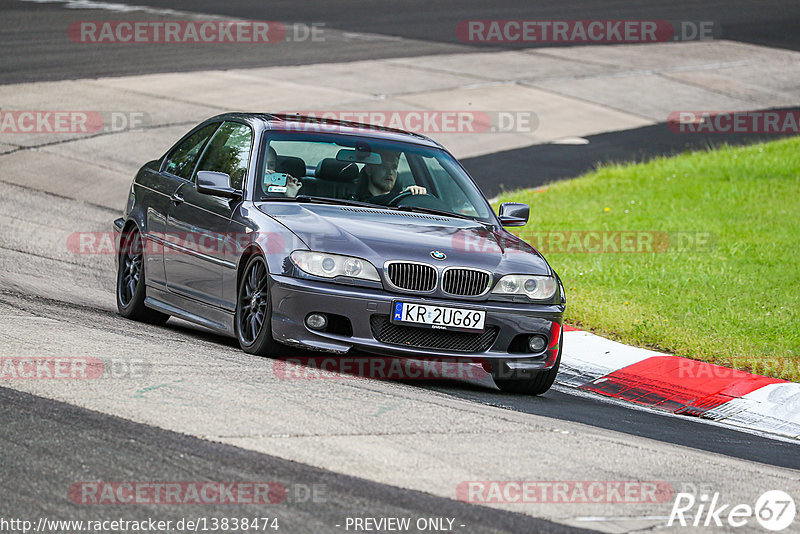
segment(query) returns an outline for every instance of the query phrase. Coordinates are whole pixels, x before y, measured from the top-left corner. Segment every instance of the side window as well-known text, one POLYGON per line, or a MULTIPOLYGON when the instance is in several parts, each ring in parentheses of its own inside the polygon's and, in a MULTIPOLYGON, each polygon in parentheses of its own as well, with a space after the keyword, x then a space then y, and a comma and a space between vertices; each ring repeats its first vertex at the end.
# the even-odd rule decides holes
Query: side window
POLYGON ((211 136, 218 127, 220 123, 215 123, 202 128, 194 133, 173 150, 171 154, 167 157, 165 171, 188 180, 191 176, 193 170, 198 157, 206 143, 211 136))
POLYGON ((247 170, 250 157, 253 133, 248 125, 232 122, 225 122, 216 132, 204 152, 198 166, 198 170, 204 170, 222 172, 228 174, 231 178, 231 186, 235 189, 242 189, 247 170))

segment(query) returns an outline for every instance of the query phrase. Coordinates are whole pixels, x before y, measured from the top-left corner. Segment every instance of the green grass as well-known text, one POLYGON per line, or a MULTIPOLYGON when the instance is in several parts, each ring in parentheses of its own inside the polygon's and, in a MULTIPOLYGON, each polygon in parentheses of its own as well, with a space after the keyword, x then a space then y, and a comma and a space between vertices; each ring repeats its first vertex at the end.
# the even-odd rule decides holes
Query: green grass
POLYGON ((542 188, 504 193, 497 202, 518 201, 531 205, 531 221, 515 232, 535 246, 544 244, 542 251, 563 280, 567 294, 567 322, 620 341, 770 376, 800 382, 800 137, 744 147, 729 147, 659 159, 642 164, 606 166, 584 176, 542 188), (655 242, 665 244, 664 235, 670 238, 665 251, 624 253, 589 253, 559 245, 555 240, 575 230, 608 232, 621 231, 658 232, 655 242), (688 242, 689 238, 712 238, 710 244, 688 242))

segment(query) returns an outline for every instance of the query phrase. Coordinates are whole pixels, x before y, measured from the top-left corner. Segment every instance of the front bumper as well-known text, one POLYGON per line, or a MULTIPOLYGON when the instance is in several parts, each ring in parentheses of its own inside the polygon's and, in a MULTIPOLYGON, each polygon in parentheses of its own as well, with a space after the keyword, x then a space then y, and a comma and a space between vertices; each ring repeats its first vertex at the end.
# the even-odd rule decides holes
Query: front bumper
POLYGON ((373 353, 417 359, 444 358, 483 360, 504 360, 519 368, 542 370, 551 368, 555 363, 559 350, 561 328, 565 306, 511 303, 490 301, 483 302, 451 300, 394 294, 382 290, 273 275, 272 298, 272 330, 274 339, 281 343, 313 350, 344 354, 354 348, 373 353), (476 308, 486 310, 486 327, 496 327, 497 332, 488 349, 477 352, 469 352, 417 347, 383 342, 376 339, 371 321, 376 316, 390 316, 394 300, 443 306, 476 308), (352 336, 312 330, 305 325, 305 317, 312 311, 346 317, 352 326, 352 336), (512 342, 520 334, 539 334, 548 337, 547 349, 539 354, 509 352, 512 342))

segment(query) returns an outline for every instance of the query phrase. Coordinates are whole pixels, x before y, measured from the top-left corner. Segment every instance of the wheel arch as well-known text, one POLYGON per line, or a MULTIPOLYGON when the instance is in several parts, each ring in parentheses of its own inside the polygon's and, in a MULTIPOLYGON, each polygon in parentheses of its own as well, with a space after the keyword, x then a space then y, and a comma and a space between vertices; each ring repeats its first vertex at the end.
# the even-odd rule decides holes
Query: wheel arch
POLYGON ((257 243, 250 243, 243 251, 238 261, 236 277, 236 292, 237 296, 240 282, 249 259, 254 255, 259 255, 263 257, 267 263, 268 269, 271 273, 271 268, 264 252, 257 243))
POLYGON ((141 230, 137 222, 133 219, 130 218, 125 221, 117 239, 116 260, 118 265, 124 250, 127 238, 135 231, 141 234, 141 230))
POLYGON ((139 233, 142 237, 144 246, 146 238, 146 231, 144 228, 145 218, 141 209, 135 209, 127 215, 120 231, 116 237, 116 253, 114 257, 116 266, 119 267, 119 265, 127 238, 135 231, 139 233))

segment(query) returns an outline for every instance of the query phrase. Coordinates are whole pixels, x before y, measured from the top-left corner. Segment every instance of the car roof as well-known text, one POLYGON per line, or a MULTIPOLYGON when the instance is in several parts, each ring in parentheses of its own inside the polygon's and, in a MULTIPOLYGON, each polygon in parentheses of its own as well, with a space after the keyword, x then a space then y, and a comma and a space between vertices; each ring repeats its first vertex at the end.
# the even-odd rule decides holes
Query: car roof
POLYGON ((397 141, 439 148, 444 148, 440 144, 426 136, 412 132, 371 124, 294 114, 233 112, 215 116, 203 122, 226 120, 244 120, 251 123, 261 123, 266 130, 295 131, 300 132, 341 134, 375 138, 390 141, 397 141))

